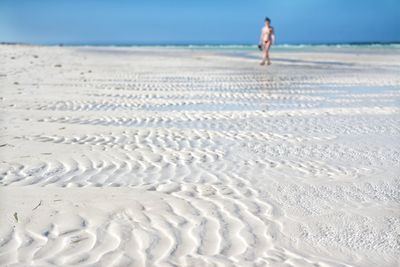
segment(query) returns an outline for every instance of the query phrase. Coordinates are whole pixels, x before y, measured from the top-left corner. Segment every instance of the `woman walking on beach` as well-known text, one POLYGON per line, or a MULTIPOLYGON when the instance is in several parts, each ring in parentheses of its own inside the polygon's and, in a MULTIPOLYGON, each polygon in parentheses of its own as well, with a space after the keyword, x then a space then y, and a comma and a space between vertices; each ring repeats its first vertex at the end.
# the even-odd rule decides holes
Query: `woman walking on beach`
POLYGON ((266 61, 269 66, 271 64, 269 56, 269 51, 271 46, 274 42, 275 36, 273 27, 271 25, 271 20, 267 17, 265 20, 265 25, 262 30, 260 38, 260 42, 259 47, 263 52, 263 57, 262 61, 259 65, 265 65, 266 61))

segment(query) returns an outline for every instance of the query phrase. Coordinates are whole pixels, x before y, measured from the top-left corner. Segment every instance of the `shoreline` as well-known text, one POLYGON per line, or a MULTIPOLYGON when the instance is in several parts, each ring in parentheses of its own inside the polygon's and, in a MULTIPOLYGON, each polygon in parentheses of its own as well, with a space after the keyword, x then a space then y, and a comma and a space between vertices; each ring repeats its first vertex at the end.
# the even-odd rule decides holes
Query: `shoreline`
MULTIPOLYGON (((146 44, 124 43, 119 44, 105 43, 36 43, 0 42, 0 46, 3 45, 29 46, 50 47, 58 46, 61 47, 129 47, 136 48, 134 47, 153 48, 198 48, 219 49, 217 48, 236 49, 257 48, 257 44, 193 44, 189 43, 177 44, 146 44)), ((396 48, 400 48, 400 41, 395 41, 393 42, 370 42, 330 43, 280 43, 273 45, 273 47, 284 48, 303 48, 307 47, 314 48, 370 48, 375 47, 386 48, 391 47, 396 48)))

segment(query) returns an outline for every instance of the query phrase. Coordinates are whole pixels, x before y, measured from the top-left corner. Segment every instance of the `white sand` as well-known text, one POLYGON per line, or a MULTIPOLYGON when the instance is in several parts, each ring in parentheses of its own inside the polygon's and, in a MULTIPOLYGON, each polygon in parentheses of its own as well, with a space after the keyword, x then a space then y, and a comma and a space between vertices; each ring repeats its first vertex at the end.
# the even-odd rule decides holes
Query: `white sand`
POLYGON ((148 48, 78 48, 15 46, 2 45, 0 49, 0 185, 0 266, 7 266, 357 266, 400 266, 400 49, 327 49, 274 53, 272 67, 258 67, 258 53, 251 51, 228 51, 148 48))

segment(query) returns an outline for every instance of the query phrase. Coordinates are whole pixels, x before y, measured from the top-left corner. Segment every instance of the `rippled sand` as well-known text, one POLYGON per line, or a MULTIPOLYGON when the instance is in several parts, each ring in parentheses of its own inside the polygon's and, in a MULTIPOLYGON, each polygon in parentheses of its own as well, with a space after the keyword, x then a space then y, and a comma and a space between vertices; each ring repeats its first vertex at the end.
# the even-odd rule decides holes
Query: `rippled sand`
POLYGON ((259 53, 251 51, 151 48, 103 48, 10 46, 2 45, 0 49, 0 219, 0 266, 348 266, 399 266, 400 251, 400 51, 380 49, 366 51, 354 49, 299 50, 273 53, 273 66, 259 67, 259 53))

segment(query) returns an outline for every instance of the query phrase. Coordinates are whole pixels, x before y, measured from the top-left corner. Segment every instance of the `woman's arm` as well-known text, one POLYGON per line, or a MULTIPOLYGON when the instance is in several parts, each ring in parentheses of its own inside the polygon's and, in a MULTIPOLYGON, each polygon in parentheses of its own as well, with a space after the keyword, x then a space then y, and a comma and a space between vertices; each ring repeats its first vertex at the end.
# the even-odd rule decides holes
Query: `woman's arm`
POLYGON ((268 31, 267 35, 268 34, 267 38, 265 39, 270 40, 271 38, 271 37, 274 33, 273 32, 273 28, 271 27, 269 27, 268 31))
POLYGON ((259 43, 260 46, 261 44, 262 46, 263 42, 264 37, 263 39, 264 35, 264 29, 262 29, 261 32, 259 43))

